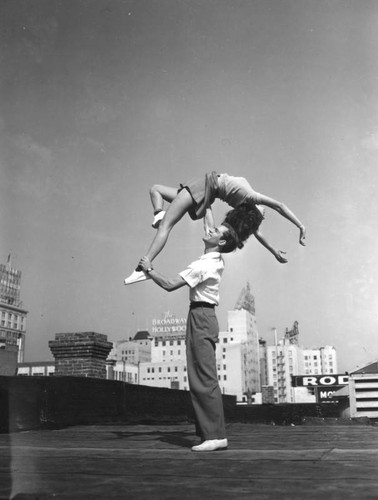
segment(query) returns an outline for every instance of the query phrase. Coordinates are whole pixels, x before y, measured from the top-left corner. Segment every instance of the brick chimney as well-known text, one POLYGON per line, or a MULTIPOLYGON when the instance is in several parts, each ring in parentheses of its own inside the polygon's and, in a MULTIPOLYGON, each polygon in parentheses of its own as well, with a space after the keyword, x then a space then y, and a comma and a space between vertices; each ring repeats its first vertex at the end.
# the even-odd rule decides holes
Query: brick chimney
POLYGON ((112 343, 107 341, 107 335, 91 332, 79 332, 77 333, 59 333, 55 334, 55 340, 49 342, 50 349, 55 359, 55 376, 71 376, 101 378, 106 379, 106 359, 112 347, 112 343))

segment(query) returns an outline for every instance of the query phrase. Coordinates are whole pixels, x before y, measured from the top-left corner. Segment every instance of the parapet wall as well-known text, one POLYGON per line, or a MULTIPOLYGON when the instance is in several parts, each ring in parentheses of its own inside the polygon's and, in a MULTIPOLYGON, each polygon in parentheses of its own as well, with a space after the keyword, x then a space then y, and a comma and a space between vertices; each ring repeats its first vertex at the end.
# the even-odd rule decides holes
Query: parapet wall
MULTIPOLYGON (((194 417, 189 392, 185 391, 128 384, 123 382, 85 377, 0 377, 0 433, 43 428, 61 428, 73 425, 97 424, 114 422, 135 423, 192 421, 194 417)), ((236 397, 224 396, 224 404, 226 411, 235 408, 236 397)))
MULTIPOLYGON (((86 377, 12 377, 0 376, 0 433, 46 428, 61 428, 73 425, 83 425, 112 423, 160 423, 193 422, 194 416, 189 392, 186 391, 128 384, 123 382, 86 377)), ((223 398, 226 422, 261 423, 283 425, 300 424, 303 417, 337 417, 339 413, 338 406, 333 404, 320 405, 312 404, 265 405, 237 406, 235 397, 226 395, 223 398)))

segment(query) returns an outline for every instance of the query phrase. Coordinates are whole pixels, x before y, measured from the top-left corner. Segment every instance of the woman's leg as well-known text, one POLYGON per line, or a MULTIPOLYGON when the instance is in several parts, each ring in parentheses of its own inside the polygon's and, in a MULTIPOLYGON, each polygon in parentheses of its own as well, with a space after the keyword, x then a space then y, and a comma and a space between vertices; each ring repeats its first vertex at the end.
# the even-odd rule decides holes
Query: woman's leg
MULTIPOLYGON (((164 217, 160 223, 157 233, 152 243, 145 256, 151 261, 161 252, 167 241, 170 232, 174 226, 187 212, 193 204, 193 200, 190 194, 186 189, 182 189, 172 200, 168 208, 164 217)), ((170 195, 167 190, 164 195, 170 195)))
POLYGON ((160 185, 156 184, 150 188, 150 196, 152 205, 154 209, 154 213, 158 211, 163 210, 164 205, 164 201, 171 202, 177 195, 177 188, 160 185))

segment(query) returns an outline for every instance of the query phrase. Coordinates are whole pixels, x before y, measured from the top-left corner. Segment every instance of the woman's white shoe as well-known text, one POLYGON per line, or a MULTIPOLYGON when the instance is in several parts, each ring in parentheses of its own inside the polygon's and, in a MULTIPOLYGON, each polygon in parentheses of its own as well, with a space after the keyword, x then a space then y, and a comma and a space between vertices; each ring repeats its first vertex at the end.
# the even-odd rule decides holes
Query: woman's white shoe
POLYGON ((156 229, 159 227, 161 221, 164 217, 166 212, 164 211, 159 211, 154 217, 153 224, 152 222, 152 227, 156 229))
POLYGON ((150 279, 150 276, 142 271, 134 271, 131 275, 124 280, 124 284, 127 285, 150 279))

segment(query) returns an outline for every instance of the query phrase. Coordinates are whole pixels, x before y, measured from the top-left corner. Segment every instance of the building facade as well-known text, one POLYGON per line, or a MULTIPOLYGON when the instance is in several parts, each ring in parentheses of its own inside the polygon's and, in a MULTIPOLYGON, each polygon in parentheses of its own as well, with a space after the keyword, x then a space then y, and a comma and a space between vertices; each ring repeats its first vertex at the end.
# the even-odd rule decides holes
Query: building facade
POLYGON ((261 357, 266 359, 266 370, 267 378, 264 393, 269 397, 269 401, 263 397, 263 402, 266 403, 272 402, 272 391, 274 403, 311 403, 316 401, 316 397, 314 389, 310 387, 293 387, 292 380, 292 376, 301 375, 329 375, 337 373, 337 354, 335 348, 331 346, 326 346, 315 349, 305 349, 298 344, 299 331, 297 322, 295 321, 291 330, 286 329, 284 337, 278 341, 275 339, 275 345, 269 346, 260 341, 261 357), (270 393, 266 388, 271 388, 270 393))
POLYGON ((303 372, 301 350, 299 345, 291 344, 285 339, 273 346, 267 346, 267 360, 268 386, 273 387, 274 403, 295 403, 295 397, 293 389, 291 385, 291 376, 303 372))
POLYGON ((20 298, 21 284, 21 271, 11 267, 10 262, 10 257, 9 255, 7 264, 0 264, 0 349, 6 351, 13 351, 17 352, 17 362, 24 362, 26 330, 26 317, 28 312, 24 308, 20 298))
POLYGON ((338 373, 337 356, 335 348, 332 346, 326 346, 315 349, 303 349, 304 365, 304 374, 334 374, 338 373))
POLYGON ((55 361, 49 362, 45 362, 27 362, 19 363, 17 367, 17 376, 53 376, 55 372, 55 361))
POLYGON ((185 340, 186 332, 186 318, 179 318, 167 311, 161 319, 153 319, 151 331, 151 353, 150 362, 140 363, 139 367, 140 379, 140 384, 153 386, 189 390, 186 369, 186 344, 185 340))
POLYGON ((138 363, 149 362, 151 361, 151 350, 152 338, 148 331, 138 331, 134 337, 128 340, 120 340, 113 343, 113 347, 108 357, 118 362, 120 361, 128 364, 137 365, 138 363))

